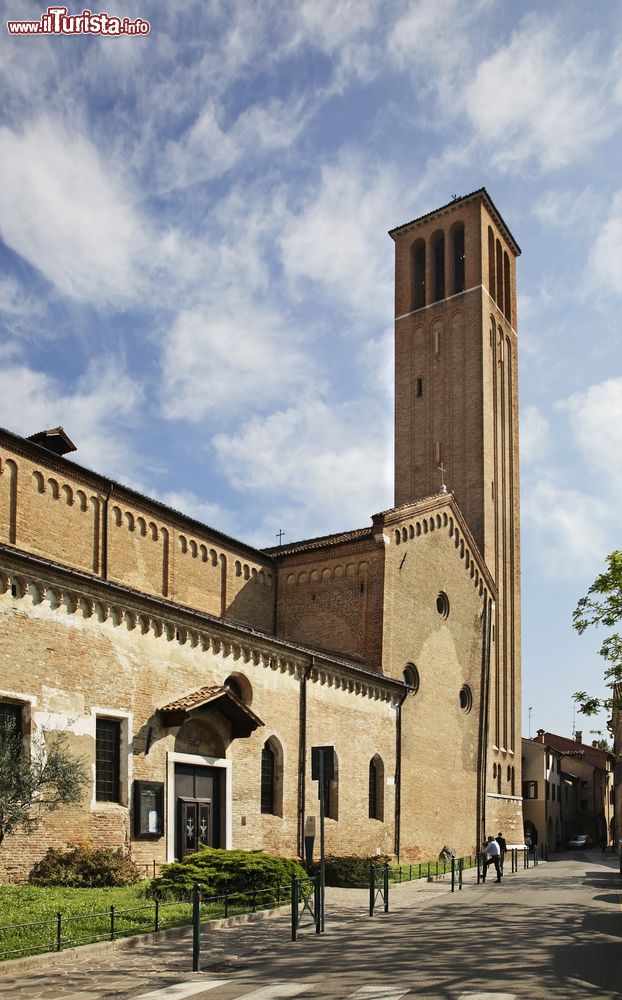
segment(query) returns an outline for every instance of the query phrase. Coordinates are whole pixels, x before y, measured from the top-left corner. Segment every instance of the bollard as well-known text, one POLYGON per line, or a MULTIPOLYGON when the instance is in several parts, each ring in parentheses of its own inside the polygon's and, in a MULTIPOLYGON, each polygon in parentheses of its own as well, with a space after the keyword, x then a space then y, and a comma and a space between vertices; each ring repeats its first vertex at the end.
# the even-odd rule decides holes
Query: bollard
POLYGON ((481 854, 478 853, 476 856, 477 872, 477 884, 479 885, 481 881, 481 854))
POLYGON ((154 931, 158 933, 159 927, 159 893, 156 893, 155 898, 155 903, 154 926, 154 931))
POLYGON ((291 889, 291 937, 292 941, 297 941, 298 916, 298 883, 296 878, 292 876, 291 889))
POLYGON ((389 912, 389 870, 388 863, 385 863, 384 868, 384 912, 387 913, 389 912))
POLYGON ((320 894, 320 875, 318 874, 313 878, 314 884, 314 912, 315 930, 316 934, 321 934, 321 917, 320 894))
POLYGON ((198 972, 200 968, 200 919, 201 897, 200 885, 196 882, 193 887, 192 906, 193 904, 193 951, 192 968, 193 972, 198 972))
POLYGON ((114 942, 115 932, 115 906, 111 904, 110 909, 110 940, 114 942))
POLYGON ((455 890, 455 880, 456 882, 455 875, 455 859, 452 855, 451 862, 451 892, 453 893, 455 890))
POLYGON ((370 867, 369 890, 369 916, 373 918, 374 912, 375 890, 375 868, 373 864, 370 867))
POLYGON ((459 891, 461 891, 463 886, 463 860, 461 857, 458 862, 459 878, 459 891))
POLYGON ((57 919, 56 949, 59 953, 62 949, 62 914, 59 910, 56 915, 57 919))

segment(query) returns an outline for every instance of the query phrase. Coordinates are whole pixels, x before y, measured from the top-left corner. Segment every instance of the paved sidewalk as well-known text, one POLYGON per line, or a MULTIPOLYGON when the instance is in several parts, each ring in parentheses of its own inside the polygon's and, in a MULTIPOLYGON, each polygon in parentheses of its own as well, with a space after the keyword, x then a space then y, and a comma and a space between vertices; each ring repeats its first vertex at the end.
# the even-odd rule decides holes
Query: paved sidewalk
MULTIPOLYGON (((272 916, 260 914, 244 922, 222 921, 202 925, 201 974, 192 973, 192 933, 190 928, 101 943, 67 951, 6 962, 0 965, 0 997, 4 1000, 27 997, 31 1000, 96 1000, 101 997, 133 998, 166 987, 174 997, 173 985, 237 973, 243 960, 262 954, 275 954, 285 949, 305 948, 305 941, 291 943, 290 914, 282 910, 272 916)), ((328 934, 333 927, 356 924, 369 919, 369 889, 326 889, 326 929, 328 934)), ((423 907, 451 892, 451 878, 449 874, 434 881, 419 880, 390 886, 390 912, 423 907)), ((494 893, 490 886, 476 886, 476 871, 472 869, 464 873, 465 896, 474 892, 494 893)), ((301 930, 301 938, 307 939, 315 933, 310 925, 301 930)), ((513 878, 520 878, 530 873, 520 870, 513 878)), ((456 884, 456 898, 461 895, 456 884)))

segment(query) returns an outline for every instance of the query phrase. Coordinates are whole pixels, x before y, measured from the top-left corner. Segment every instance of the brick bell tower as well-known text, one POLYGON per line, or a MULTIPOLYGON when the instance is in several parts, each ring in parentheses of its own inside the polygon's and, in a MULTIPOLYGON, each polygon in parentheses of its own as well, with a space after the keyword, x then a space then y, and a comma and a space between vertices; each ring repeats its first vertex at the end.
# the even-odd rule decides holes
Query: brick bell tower
POLYGON ((520 796, 520 587, 517 344, 516 325, 516 259, 521 251, 484 187, 391 231, 396 253, 395 276, 395 505, 438 493, 442 478, 453 492, 497 586, 490 674, 486 787, 493 797, 520 796))

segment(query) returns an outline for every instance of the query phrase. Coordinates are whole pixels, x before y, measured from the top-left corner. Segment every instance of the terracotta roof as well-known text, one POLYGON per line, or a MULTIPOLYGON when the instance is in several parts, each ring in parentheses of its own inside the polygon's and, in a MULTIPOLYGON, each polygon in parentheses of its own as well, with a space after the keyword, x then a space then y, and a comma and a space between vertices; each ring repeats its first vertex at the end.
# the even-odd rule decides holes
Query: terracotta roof
POLYGON ((274 556, 312 550, 351 542, 373 537, 373 527, 369 527, 303 540, 280 546, 261 550, 268 554, 274 556))
POLYGON ((397 226, 388 232, 391 237, 402 230, 417 224, 465 201, 480 197, 485 204, 493 218, 508 240, 508 242, 518 257, 522 252, 511 233, 507 225, 492 200, 485 187, 483 187, 466 195, 452 199, 449 203, 414 219, 404 224, 397 226))
POLYGON ((591 764, 593 766, 605 769, 608 756, 607 752, 599 748, 579 743, 575 740, 568 738, 545 732, 542 737, 544 743, 566 755, 581 756, 584 762, 591 764))
POLYGON ((419 497, 396 506, 388 508, 375 514, 374 518, 382 517, 411 508, 415 509, 419 506, 424 506, 433 501, 446 501, 451 497, 455 499, 453 490, 447 489, 445 493, 437 492, 424 497, 419 497))
POLYGON ((6 428, 0 427, 0 437, 5 436, 10 442, 9 446, 18 449, 28 446, 39 450, 39 455, 43 458, 40 449, 44 454, 48 467, 61 469, 65 472, 97 482, 103 492, 117 497, 122 496, 126 502, 129 496, 129 502, 143 504, 149 509, 164 512, 172 518, 181 520, 184 526, 182 530, 193 530, 199 535, 204 532, 210 539, 214 539, 223 544, 230 544, 238 551, 249 554, 256 559, 269 550, 262 550, 215 528, 157 499, 141 493, 135 489, 92 470, 46 448, 38 439, 40 435, 25 437, 16 434, 6 428))
POLYGON ((216 686, 206 686, 189 693, 161 707, 160 710, 164 715, 180 713, 187 714, 205 707, 210 704, 221 701, 217 708, 232 722, 238 725, 242 722, 244 731, 239 735, 248 735, 257 728, 264 725, 263 721, 228 688, 222 685, 216 686))

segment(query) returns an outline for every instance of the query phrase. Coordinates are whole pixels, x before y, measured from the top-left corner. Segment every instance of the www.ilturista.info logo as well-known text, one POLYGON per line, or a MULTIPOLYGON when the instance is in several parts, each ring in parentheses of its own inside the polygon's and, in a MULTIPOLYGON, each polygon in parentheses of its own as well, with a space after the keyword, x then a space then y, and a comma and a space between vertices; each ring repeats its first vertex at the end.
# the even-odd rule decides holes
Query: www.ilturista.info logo
POLYGON ((7 21, 7 32, 12 35, 91 34, 115 36, 146 35, 150 33, 150 23, 142 18, 131 19, 127 17, 121 17, 102 12, 94 13, 86 9, 78 14, 69 14, 67 6, 53 6, 47 8, 38 21, 26 20, 7 21))

